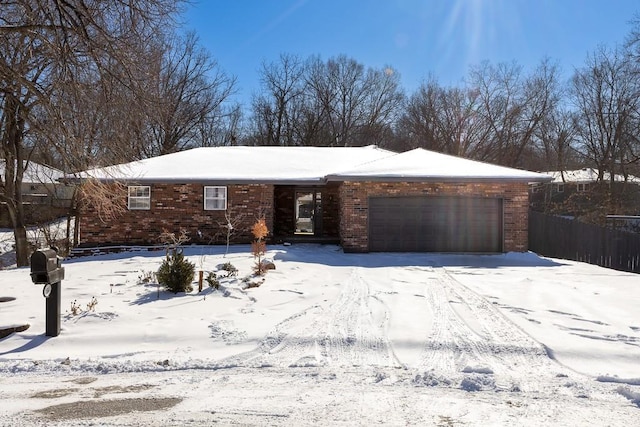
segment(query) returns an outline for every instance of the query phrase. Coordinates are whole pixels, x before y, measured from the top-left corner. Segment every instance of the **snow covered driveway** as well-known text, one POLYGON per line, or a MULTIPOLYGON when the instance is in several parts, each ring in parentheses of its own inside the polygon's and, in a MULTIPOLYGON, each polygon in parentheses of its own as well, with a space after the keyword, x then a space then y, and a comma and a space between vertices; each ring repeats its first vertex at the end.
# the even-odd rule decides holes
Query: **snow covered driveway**
POLYGON ((230 358, 226 362, 233 365, 246 366, 267 366, 290 367, 315 366, 361 366, 365 365, 399 367, 401 362, 395 357, 387 332, 390 313, 381 301, 374 288, 362 278, 360 269, 353 269, 351 275, 341 286, 339 294, 335 300, 326 300, 308 307, 279 323, 266 337, 255 350, 230 358))
MULTIPOLYGON (((0 306, 0 323, 30 323, 30 328, 0 341, 0 425, 209 425, 214 423, 252 425, 621 425, 634 425, 640 413, 640 289, 637 276, 576 263, 538 258, 533 254, 474 256, 423 254, 344 254, 332 246, 301 245, 271 249, 277 267, 259 288, 244 289, 242 279, 224 279, 221 291, 209 289, 184 295, 158 294, 155 286, 141 284, 139 278, 158 267, 163 254, 145 253, 111 255, 68 261, 63 293, 64 317, 60 337, 44 338, 44 304, 40 288, 30 284, 25 269, 0 271, 0 295, 17 298, 0 306), (75 302, 84 312, 74 316, 65 308, 75 302), (83 308, 92 296, 98 300, 95 312, 83 308)), ((190 259, 207 270, 227 260, 247 275, 253 261, 242 246, 223 260, 219 248, 187 248, 190 259)))
POLYGON ((541 374, 550 378, 556 376, 560 371, 560 367, 549 359, 542 345, 533 339, 505 317, 489 302, 458 282, 442 269, 438 269, 426 289, 428 306, 432 308, 434 323, 423 353, 419 368, 437 372, 450 378, 459 379, 461 375, 468 387, 483 387, 488 385, 499 390, 529 390, 538 388, 541 374), (473 380, 478 380, 480 384, 475 384, 473 380))
POLYGON ((325 300, 294 314, 276 325, 255 349, 223 360, 222 365, 248 367, 305 367, 318 366, 341 367, 359 367, 363 366, 399 368, 420 372, 435 372, 452 382, 466 379, 470 387, 476 387, 468 378, 478 379, 501 390, 538 388, 541 373, 553 377, 562 372, 561 366, 550 360, 543 346, 502 315, 494 305, 459 283, 442 268, 424 267, 411 272, 420 271, 421 281, 410 284, 405 280, 380 281, 379 272, 362 268, 353 268, 335 300, 325 300), (401 307, 402 318, 395 320, 397 313, 391 307, 401 307), (402 331, 408 322, 412 323, 410 331, 402 331))

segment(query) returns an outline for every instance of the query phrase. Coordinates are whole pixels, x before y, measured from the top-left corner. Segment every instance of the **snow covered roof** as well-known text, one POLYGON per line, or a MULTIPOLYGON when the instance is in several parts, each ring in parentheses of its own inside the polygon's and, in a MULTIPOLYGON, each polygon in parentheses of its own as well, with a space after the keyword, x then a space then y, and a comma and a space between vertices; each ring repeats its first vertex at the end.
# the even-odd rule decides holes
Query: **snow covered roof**
MULTIPOLYGON (((23 183, 58 183, 58 179, 64 178, 64 173, 57 169, 31 161, 27 163, 25 160, 24 164, 26 165, 23 177, 23 183)), ((0 176, 4 179, 6 163, 5 159, 0 159, 0 176)))
POLYGON ((500 166, 449 155, 417 148, 412 150, 362 164, 356 167, 332 174, 326 177, 330 180, 363 180, 367 179, 389 181, 486 181, 491 180, 529 182, 542 182, 552 180, 548 176, 538 173, 500 166))
POLYGON ((349 180, 384 180, 443 181, 500 180, 530 182, 543 182, 551 179, 541 174, 503 167, 420 149, 399 154, 372 146, 362 147, 258 147, 235 146, 231 147, 202 147, 124 164, 85 171, 79 175, 83 178, 91 177, 103 180, 119 180, 145 182, 262 183, 307 183, 349 180))
MULTIPOLYGON (((562 183, 566 182, 573 183, 592 183, 597 181, 598 175, 598 171, 593 168, 582 168, 584 169, 571 170, 560 172, 562 171, 554 171, 542 172, 543 174, 551 176, 553 179, 552 183, 562 183), (564 175, 564 179, 563 181, 562 175, 564 175)), ((640 184, 640 178, 630 175, 629 174, 627 181, 640 184)), ((624 182, 624 176, 620 174, 614 174, 614 180, 618 182, 624 182)), ((603 178, 605 182, 610 181, 610 173, 605 171, 603 178)))
POLYGON ((118 179, 153 182, 229 182, 240 183, 263 182, 284 182, 299 183, 323 181, 326 175, 336 170, 352 167, 358 164, 389 156, 394 153, 373 146, 361 147, 321 147, 225 146, 223 147, 202 147, 119 165, 85 171, 80 176, 107 180, 118 179))

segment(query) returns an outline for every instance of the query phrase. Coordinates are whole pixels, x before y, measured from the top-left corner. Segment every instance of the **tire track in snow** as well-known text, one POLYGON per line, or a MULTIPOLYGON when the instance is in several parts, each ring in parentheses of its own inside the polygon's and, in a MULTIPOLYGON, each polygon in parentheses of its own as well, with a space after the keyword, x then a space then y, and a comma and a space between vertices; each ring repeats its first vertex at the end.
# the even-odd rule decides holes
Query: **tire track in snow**
POLYGON ((381 301, 371 294, 370 286, 362 277, 357 268, 354 268, 348 281, 344 285, 337 299, 327 307, 319 305, 313 306, 281 322, 267 336, 255 350, 222 360, 222 365, 299 367, 320 366, 374 366, 395 367, 400 366, 387 337, 387 327, 389 319, 389 311, 381 301))
POLYGON ((549 359, 543 346, 528 335, 505 317, 488 301, 458 282, 443 269, 436 269, 436 274, 425 287, 426 299, 434 314, 432 334, 427 339, 418 368, 427 371, 431 371, 449 378, 459 378, 467 374, 491 375, 497 389, 509 389, 514 387, 531 389, 538 389, 541 384, 540 372, 552 373, 544 381, 553 382, 553 374, 561 372, 560 366, 549 359))

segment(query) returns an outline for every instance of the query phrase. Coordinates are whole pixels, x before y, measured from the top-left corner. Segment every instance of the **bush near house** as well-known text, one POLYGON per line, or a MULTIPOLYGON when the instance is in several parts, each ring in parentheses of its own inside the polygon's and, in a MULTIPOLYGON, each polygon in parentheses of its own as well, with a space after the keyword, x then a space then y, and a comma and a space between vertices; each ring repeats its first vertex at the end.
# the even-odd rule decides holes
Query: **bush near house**
POLYGON ((182 292, 190 292, 194 289, 191 284, 194 278, 195 272, 195 264, 192 263, 185 259, 184 255, 181 250, 174 250, 169 252, 159 269, 156 275, 158 283, 170 291, 175 293, 182 292))

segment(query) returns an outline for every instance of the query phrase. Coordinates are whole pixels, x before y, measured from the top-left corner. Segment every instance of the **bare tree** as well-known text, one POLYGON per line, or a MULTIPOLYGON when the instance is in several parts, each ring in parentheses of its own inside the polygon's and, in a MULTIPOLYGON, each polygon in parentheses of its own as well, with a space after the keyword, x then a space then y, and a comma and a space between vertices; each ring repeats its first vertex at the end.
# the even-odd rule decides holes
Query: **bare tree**
POLYGON ((390 134, 400 114, 400 107, 404 104, 405 97, 400 87, 400 76, 396 70, 388 66, 380 70, 371 69, 367 70, 363 103, 363 121, 360 127, 360 133, 357 145, 366 145, 370 144, 381 145, 390 138, 390 134))
POLYGON ((621 51, 602 48, 587 58, 585 65, 576 71, 572 81, 572 100, 577 113, 576 120, 577 136, 586 156, 598 168, 598 180, 602 182, 605 172, 610 172, 610 181, 614 181, 614 174, 619 172, 626 173, 624 169, 630 164, 638 161, 638 154, 633 148, 636 137, 633 131, 637 129, 638 111, 638 82, 631 72, 628 61, 621 51))
POLYGON ((255 96, 252 103, 256 136, 262 145, 298 145, 299 141, 294 140, 295 120, 299 104, 298 100, 304 93, 304 77, 306 70, 303 61, 297 56, 285 54, 281 54, 278 62, 269 63, 265 62, 261 66, 260 78, 264 94, 255 96))
MULTIPOLYGON (((28 264, 28 248, 25 218, 23 205, 22 186, 23 176, 33 150, 33 136, 30 119, 39 108, 38 95, 49 91, 48 83, 39 83, 49 64, 40 54, 42 48, 37 42, 19 33, 9 33, 0 38, 0 51, 5 52, 0 58, 0 155, 4 159, 5 167, 4 176, 0 177, 1 192, 0 199, 5 205, 11 222, 13 226, 16 245, 16 256, 19 266, 28 264), (21 77, 17 79, 10 78, 15 73, 21 77), (38 94, 32 91, 31 87, 37 87, 38 94)), ((9 12, 18 13, 11 9, 9 12)))
POLYGON ((542 121, 536 132, 536 140, 539 147, 541 162, 540 166, 534 169, 543 170, 557 170, 561 172, 562 178, 564 182, 564 173, 568 168, 577 163, 576 156, 576 114, 568 109, 562 109, 558 107, 551 111, 542 121))
POLYGON ((466 88, 445 88, 440 86, 434 78, 429 79, 410 98, 404 112, 398 122, 398 130, 401 136, 403 150, 419 147, 449 154, 467 157, 474 157, 479 142, 484 139, 483 131, 484 127, 477 113, 479 99, 477 91, 466 88))
POLYGON ((199 134, 199 144, 204 147, 221 146, 232 146, 238 144, 243 132, 243 113, 240 104, 235 104, 220 110, 219 114, 211 115, 203 119, 197 126, 199 134))
POLYGON ((341 55, 336 58, 329 59, 325 64, 318 57, 311 61, 310 73, 307 81, 313 95, 318 101, 325 126, 334 139, 329 145, 342 146, 356 145, 358 128, 365 121, 364 112, 366 89, 365 80, 366 76, 364 66, 353 59, 341 55))
POLYGON ((223 237, 226 246, 225 251, 223 258, 228 254, 231 241, 233 237, 244 222, 246 214, 242 212, 232 212, 230 208, 224 212, 225 222, 218 222, 219 229, 218 234, 214 236, 214 240, 218 240, 218 237, 223 237))
POLYGON ((0 84, 2 111, 0 134, 2 150, 7 166, 2 185, 2 199, 7 204, 15 234, 17 265, 28 265, 28 249, 22 205, 21 183, 25 165, 35 148, 44 141, 55 143, 61 152, 70 148, 65 145, 72 140, 63 133, 57 139, 46 133, 50 129, 65 130, 64 119, 58 102, 63 99, 62 92, 76 83, 87 83, 89 74, 101 76, 100 83, 114 78, 123 87, 134 88, 145 81, 147 58, 144 54, 162 32, 171 27, 173 14, 177 12, 182 3, 166 0, 123 0, 119 1, 81 0, 54 1, 44 0, 16 0, 3 3, 0 19, 0 84))
POLYGON ((392 129, 404 97, 399 85, 399 74, 389 66, 379 70, 368 69, 354 60, 342 55, 324 62, 318 57, 312 57, 303 63, 297 56, 281 55, 279 62, 263 64, 261 79, 265 94, 255 97, 252 104, 254 133, 253 139, 255 144, 289 145, 353 146, 371 144, 382 144, 392 129))
POLYGON ((523 76, 521 67, 514 63, 494 66, 486 62, 470 71, 470 83, 474 89, 478 91, 479 99, 478 115, 486 127, 485 139, 480 142, 482 146, 476 154, 476 158, 514 167, 525 167, 525 155, 532 149, 535 132, 543 119, 557 101, 557 68, 547 60, 543 60, 537 69, 529 76, 523 76))
POLYGON ((206 129, 200 125, 206 121, 215 122, 217 116, 223 115, 222 105, 234 91, 235 78, 226 74, 211 57, 209 53, 198 45, 198 39, 192 32, 183 37, 170 36, 158 57, 159 64, 151 69, 157 74, 150 76, 148 83, 150 96, 150 106, 144 110, 148 112, 146 119, 149 138, 141 144, 139 157, 150 157, 180 151, 186 148, 203 145, 202 137, 209 138, 201 133, 206 129))

